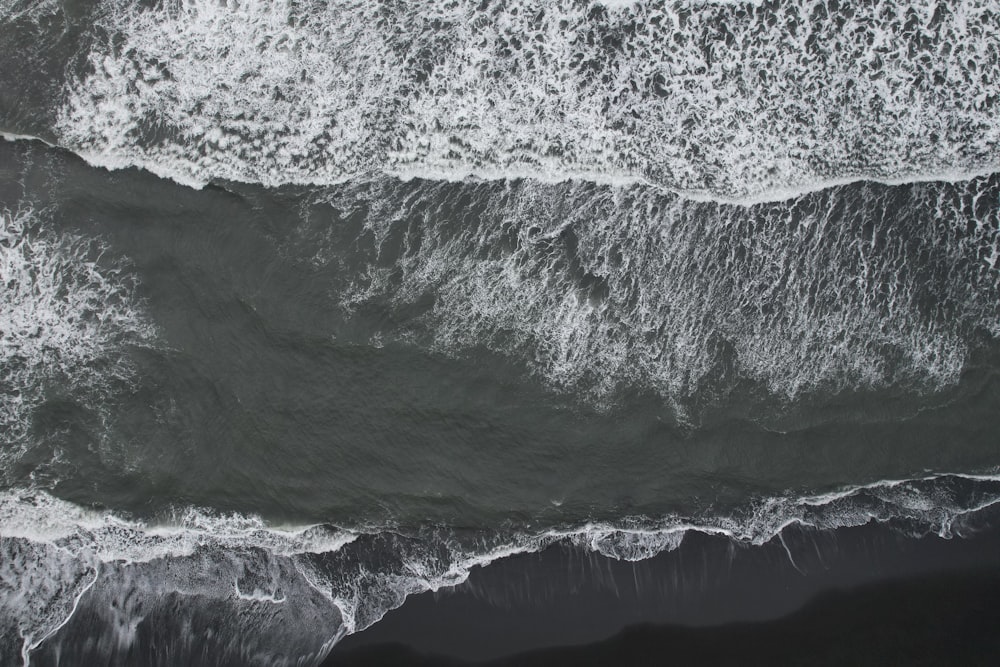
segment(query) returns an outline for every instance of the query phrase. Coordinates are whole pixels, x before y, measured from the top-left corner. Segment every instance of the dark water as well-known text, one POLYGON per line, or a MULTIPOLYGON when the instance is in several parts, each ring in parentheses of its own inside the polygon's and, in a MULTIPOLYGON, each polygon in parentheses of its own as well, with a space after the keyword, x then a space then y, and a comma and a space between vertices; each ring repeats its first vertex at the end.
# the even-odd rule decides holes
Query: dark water
POLYGON ((1000 498, 1000 346, 1000 176, 996 175, 997 15, 989 2, 903 7, 891 3, 599 5, 192 2, 0 3, 0 206, 0 484, 0 655, 4 664, 314 664, 344 635, 363 630, 414 593, 460 584, 480 564, 566 546, 625 563, 700 551, 698 539, 786 554, 799 576, 788 531, 807 530, 829 548, 847 528, 876 522, 894 534, 935 539, 991 532, 988 509, 1000 498))

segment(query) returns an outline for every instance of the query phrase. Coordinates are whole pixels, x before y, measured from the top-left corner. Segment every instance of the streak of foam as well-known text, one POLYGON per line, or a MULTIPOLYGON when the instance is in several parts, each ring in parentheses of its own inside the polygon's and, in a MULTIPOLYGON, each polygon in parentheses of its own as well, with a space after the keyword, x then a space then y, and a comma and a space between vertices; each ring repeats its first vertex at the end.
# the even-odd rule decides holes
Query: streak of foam
POLYGON ((31 210, 14 213, 0 211, 0 345, 0 441, 7 450, 0 457, 8 457, 17 443, 24 443, 32 412, 45 398, 47 390, 58 383, 60 393, 68 393, 99 410, 113 384, 131 382, 133 371, 124 353, 127 345, 148 343, 153 337, 153 328, 143 316, 134 293, 134 283, 121 267, 100 261, 104 248, 98 241, 50 233, 31 210))
MULTIPOLYGON (((899 188, 865 184, 834 189, 785 202, 744 207, 692 201, 648 188, 609 188, 589 184, 485 183, 476 185, 386 181, 335 189, 329 201, 341 218, 363 221, 364 230, 350 248, 368 250, 368 261, 338 296, 349 311, 366 306, 394 309, 393 328, 378 334, 456 354, 483 346, 524 361, 556 388, 588 393, 600 402, 633 387, 649 388, 682 408, 749 378, 777 397, 793 398, 807 392, 899 386, 932 391, 956 382, 979 332, 1000 335, 1000 192, 995 178, 953 185, 920 184, 899 188)), ((306 246, 321 245, 316 261, 329 263, 336 254, 322 228, 305 239, 306 246)))
POLYGON ((26 662, 34 650, 79 651, 72 635, 59 634, 77 607, 87 609, 87 655, 110 663, 130 660, 141 623, 173 623, 194 639, 189 657, 239 658, 240 664, 311 664, 320 662, 339 637, 367 628, 411 595, 461 584, 473 569, 516 554, 539 551, 556 544, 571 544, 618 560, 639 561, 679 547, 689 531, 725 536, 740 544, 761 545, 778 538, 799 569, 782 533, 791 525, 823 531, 881 521, 913 535, 962 536, 975 514, 1000 502, 1000 474, 939 474, 917 479, 881 481, 810 496, 791 494, 760 499, 727 513, 698 516, 629 517, 618 521, 552 528, 541 532, 471 533, 438 528, 407 535, 389 530, 355 534, 324 526, 277 530, 250 516, 215 516, 210 528, 201 512, 186 514, 186 522, 167 532, 136 521, 75 507, 38 491, 8 491, 0 497, 0 623, 14 626, 24 645, 16 647, 26 662), (185 531, 195 537, 189 543, 177 536, 185 531), (94 618, 105 631, 94 637, 94 618), (28 531, 24 526, 42 527, 41 533, 28 531))
POLYGON ((577 177, 602 182, 648 182, 703 196, 761 200, 848 179, 908 180, 932 175, 985 173, 997 168, 1000 126, 995 120, 1000 93, 1000 16, 992 0, 844 2, 586 2, 581 0, 393 3, 268 0, 165 0, 153 4, 105 0, 87 67, 71 78, 56 131, 62 143, 104 167, 137 165, 194 186, 216 179, 276 184, 328 184, 378 172, 450 179, 530 177, 550 181, 577 177))

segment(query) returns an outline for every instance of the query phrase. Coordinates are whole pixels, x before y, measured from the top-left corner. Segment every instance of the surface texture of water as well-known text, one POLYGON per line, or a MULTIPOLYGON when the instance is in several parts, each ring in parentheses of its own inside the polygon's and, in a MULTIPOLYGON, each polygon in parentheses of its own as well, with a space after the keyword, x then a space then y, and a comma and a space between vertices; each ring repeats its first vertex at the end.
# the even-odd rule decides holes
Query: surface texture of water
POLYGON ((983 511, 999 499, 1000 176, 996 175, 999 11, 993 2, 922 3, 423 3, 206 1, 0 2, 0 220, 0 662, 71 660, 83 651, 115 663, 304 664, 320 662, 343 635, 363 630, 412 594, 461 583, 475 566, 562 543, 626 562, 676 549, 691 531, 776 550, 790 524, 822 532, 879 521, 904 534, 950 537, 984 529, 983 511), (166 647, 142 658, 136 647, 166 647))

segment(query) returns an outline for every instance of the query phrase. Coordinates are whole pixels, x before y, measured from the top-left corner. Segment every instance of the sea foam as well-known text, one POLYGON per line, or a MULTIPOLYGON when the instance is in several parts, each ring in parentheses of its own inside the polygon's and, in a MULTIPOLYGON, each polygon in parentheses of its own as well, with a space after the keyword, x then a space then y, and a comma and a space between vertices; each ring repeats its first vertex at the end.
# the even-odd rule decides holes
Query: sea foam
POLYGON ((108 404, 115 386, 127 386, 133 379, 133 369, 126 352, 129 345, 150 344, 156 336, 152 325, 144 315, 135 291, 136 281, 120 264, 102 256, 107 248, 98 240, 50 231, 43 217, 28 209, 16 212, 0 211, 0 331, 0 441, 3 445, 0 460, 9 463, 26 441, 32 412, 44 401, 48 390, 57 385, 61 395, 69 395, 98 411, 108 404))
POLYGON ((185 510, 165 526, 74 506, 38 490, 11 490, 0 493, 0 600, 0 655, 13 664, 19 656, 26 666, 36 650, 60 652, 65 641, 69 651, 75 638, 59 634, 82 608, 86 611, 88 655, 112 662, 132 659, 140 624, 149 623, 183 627, 187 640, 170 643, 175 654, 261 665, 318 664, 343 635, 364 630, 413 594, 461 584, 473 569, 519 553, 536 552, 556 544, 569 544, 616 559, 636 561, 678 548, 690 531, 726 536, 738 544, 757 545, 781 539, 794 567, 799 568, 782 534, 792 525, 814 532, 884 521, 911 535, 935 534, 946 539, 975 529, 975 515, 1000 501, 1000 476, 993 472, 973 475, 935 475, 909 480, 887 480, 806 496, 791 494, 757 499, 728 513, 698 516, 626 517, 619 521, 555 527, 539 532, 509 530, 474 534, 442 527, 405 532, 394 529, 345 530, 329 526, 273 527, 254 516, 214 514, 205 510, 185 510), (211 515, 211 530, 203 522, 211 515))
POLYGON ((527 176, 544 180, 640 181, 704 197, 761 201, 849 179, 902 181, 952 173, 975 174, 996 170, 1000 128, 995 120, 1000 91, 1000 65, 994 45, 1000 40, 1000 15, 988 0, 847 3, 827 2, 537 2, 513 0, 491 3, 410 3, 172 0, 150 4, 108 0, 93 14, 101 32, 93 40, 87 66, 71 75, 56 129, 60 142, 105 167, 136 165, 196 186, 216 178, 265 184, 329 184, 376 173, 450 178, 527 176))
POLYGON ((343 220, 362 226, 354 240, 327 226, 302 226, 301 243, 318 265, 340 266, 342 248, 349 248, 356 269, 334 295, 349 314, 365 307, 388 308, 397 315, 377 334, 382 342, 393 339, 459 356, 485 347, 523 362, 554 387, 604 401, 635 387, 651 390, 681 408, 725 394, 747 378, 786 402, 807 393, 900 386, 920 392, 955 384, 978 338, 1000 334, 1000 210, 996 177, 949 185, 939 183, 892 187, 870 184, 837 187, 791 200, 749 207, 694 201, 644 186, 625 188, 579 183, 545 184, 534 181, 463 184, 386 179, 334 188, 320 197, 343 220))
POLYGON ((54 14, 60 9, 57 0, 0 0, 0 21, 11 22, 16 20, 27 19, 36 22, 40 17, 54 14))

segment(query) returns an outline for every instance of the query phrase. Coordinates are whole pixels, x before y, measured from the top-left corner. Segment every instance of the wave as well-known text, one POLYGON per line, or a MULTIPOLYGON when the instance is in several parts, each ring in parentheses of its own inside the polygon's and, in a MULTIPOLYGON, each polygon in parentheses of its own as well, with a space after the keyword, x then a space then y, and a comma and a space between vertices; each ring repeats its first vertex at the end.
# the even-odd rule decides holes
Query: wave
POLYGON ((149 345, 156 335, 153 327, 142 312, 142 305, 135 292, 136 282, 121 263, 104 257, 106 247, 98 240, 52 231, 41 216, 29 209, 0 212, 0 343, 0 461, 10 464, 31 439, 28 434, 33 414, 50 395, 71 397, 97 414, 104 414, 115 392, 130 385, 135 374, 127 353, 129 345, 149 345))
MULTIPOLYGON (((402 181, 387 177, 298 193, 300 215, 281 253, 286 261, 306 263, 328 282, 329 305, 362 322, 359 341, 378 345, 393 341, 459 357, 485 347, 527 366, 552 388, 576 394, 591 403, 608 407, 630 391, 648 391, 666 399, 682 417, 749 383, 751 392, 786 404, 807 394, 898 387, 919 394, 955 386, 973 352, 1000 334, 1000 176, 953 183, 930 182, 891 187, 870 183, 839 186, 790 200, 748 206, 696 201, 647 186, 600 186, 588 183, 402 181), (364 318, 372 312, 382 313, 373 324, 364 318)), ((91 294, 91 311, 111 307, 103 328, 82 329, 77 335, 107 354, 124 360, 117 343, 149 341, 152 333, 132 293, 136 277, 116 271, 105 276, 105 294, 91 294)), ((21 298, 24 317, 44 309, 21 298)), ((77 328, 87 322, 60 305, 77 328)), ((20 386, 40 387, 45 382, 25 377, 20 386)), ((256 190, 232 188, 250 197, 269 196, 256 190)), ((21 271, 31 272, 31 259, 21 257, 21 271)))
MULTIPOLYGON (((790 186, 774 187, 743 197, 726 196, 708 191, 677 190, 638 177, 614 176, 567 171, 555 176, 542 175, 529 170, 483 171, 471 171, 412 169, 397 169, 393 176, 403 182, 432 180, 447 183, 490 181, 510 181, 533 180, 545 185, 557 185, 583 182, 625 190, 636 186, 697 202, 749 207, 761 204, 786 202, 823 191, 864 182, 894 187, 928 183, 958 184, 988 177, 1000 172, 999 165, 973 170, 951 169, 947 171, 909 174, 903 177, 883 178, 869 175, 821 180, 790 186)), ((0 131, 0 139, 10 142, 38 142, 46 146, 70 151, 91 166, 112 171, 135 168, 144 170, 156 176, 199 191, 210 184, 212 180, 200 180, 185 172, 174 170, 171 166, 153 161, 135 160, 59 145, 35 135, 0 131)), ((327 186, 346 185, 350 183, 369 183, 383 180, 379 175, 369 178, 354 178, 346 177, 323 184, 327 186)), ((232 179, 233 183, 250 183, 232 179)))
POLYGON ((570 544, 617 559, 639 561, 678 548, 689 531, 728 536, 739 544, 760 545, 780 537, 787 527, 797 525, 821 531, 884 521, 911 535, 936 534, 945 538, 975 530, 975 514, 1000 502, 1000 474, 942 474, 909 480, 883 481, 810 496, 790 495, 760 499, 728 514, 700 516, 632 517, 617 522, 555 527, 541 532, 503 531, 486 534, 437 527, 408 533, 395 529, 349 530, 330 526, 274 527, 253 516, 223 515, 189 508, 166 522, 144 522, 103 511, 86 510, 37 490, 9 490, 0 494, 0 548, 4 556, 0 579, 7 591, 0 599, 0 623, 4 626, 2 654, 11 665, 19 654, 26 666, 35 652, 58 654, 63 641, 72 644, 72 637, 59 634, 78 615, 88 618, 88 650, 105 662, 118 663, 130 655, 140 623, 172 622, 199 641, 191 656, 222 662, 237 657, 241 664, 310 664, 320 662, 343 635, 364 630, 412 594, 462 583, 472 569, 518 553, 539 551, 555 544, 570 544))
POLYGON ((893 188, 869 184, 835 188, 785 202, 745 207, 693 201, 646 187, 614 188, 588 184, 400 182, 392 179, 337 187, 317 196, 315 223, 299 225, 297 248, 290 251, 321 267, 352 267, 330 290, 348 313, 388 313, 372 340, 415 344, 456 356, 485 347, 523 361, 551 385, 606 403, 628 389, 650 389, 683 411, 699 400, 722 395, 746 379, 787 401, 812 392, 903 386, 933 391, 956 383, 976 342, 1000 334, 1000 213, 995 205, 1000 181, 996 177, 955 184, 922 184, 893 188))
POLYGON ((107 0, 94 13, 95 30, 86 66, 71 75, 55 129, 59 142, 104 167, 139 166, 195 187, 216 179, 276 186, 286 184, 326 185, 377 175, 501 178, 524 176, 552 181, 576 178, 606 182, 646 182, 698 196, 753 202, 849 180, 907 181, 935 174, 978 174, 996 171, 1000 132, 994 118, 1000 90, 995 52, 1000 20, 991 1, 846 3, 762 2, 593 3, 576 0, 543 3, 515 0, 488 3, 408 3, 168 0, 154 4, 107 0))

